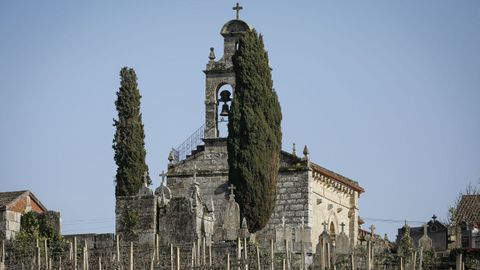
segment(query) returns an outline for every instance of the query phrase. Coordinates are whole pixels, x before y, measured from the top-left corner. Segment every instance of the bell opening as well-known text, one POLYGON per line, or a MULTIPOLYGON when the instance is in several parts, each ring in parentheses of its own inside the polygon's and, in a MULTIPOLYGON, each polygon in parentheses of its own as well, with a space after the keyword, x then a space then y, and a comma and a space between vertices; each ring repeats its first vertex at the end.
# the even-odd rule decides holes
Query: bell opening
POLYGON ((224 85, 218 90, 217 103, 217 125, 218 137, 228 137, 228 119, 230 112, 232 98, 232 87, 229 85, 224 85))

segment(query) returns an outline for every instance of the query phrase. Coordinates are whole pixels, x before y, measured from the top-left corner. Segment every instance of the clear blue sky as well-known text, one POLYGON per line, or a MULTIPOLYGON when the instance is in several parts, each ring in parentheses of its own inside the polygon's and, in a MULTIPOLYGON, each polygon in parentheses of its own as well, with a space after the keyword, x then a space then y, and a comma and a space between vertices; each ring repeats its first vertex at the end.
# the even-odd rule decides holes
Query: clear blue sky
MULTIPOLYGON (((387 232, 392 239, 401 223, 375 221, 370 218, 425 221, 435 214, 443 219, 458 193, 470 182, 477 183, 480 176, 480 0, 453 1, 378 1, 243 1, 242 18, 263 34, 273 70, 274 84, 279 96, 283 113, 283 148, 290 151, 294 141, 300 149, 307 143, 314 162, 360 182, 366 191, 360 199, 360 213, 369 226, 373 221, 381 234, 387 232)), ((63 233, 114 231, 114 183, 115 167, 112 148, 115 93, 119 85, 119 69, 124 66, 134 67, 138 75, 146 137, 147 161, 156 187, 159 183, 158 174, 166 168, 169 149, 179 144, 204 122, 204 69, 208 59, 209 47, 215 47, 218 58, 222 52, 221 25, 234 17, 231 1, 0 1, 0 191, 30 189, 51 209, 62 211, 63 233)))

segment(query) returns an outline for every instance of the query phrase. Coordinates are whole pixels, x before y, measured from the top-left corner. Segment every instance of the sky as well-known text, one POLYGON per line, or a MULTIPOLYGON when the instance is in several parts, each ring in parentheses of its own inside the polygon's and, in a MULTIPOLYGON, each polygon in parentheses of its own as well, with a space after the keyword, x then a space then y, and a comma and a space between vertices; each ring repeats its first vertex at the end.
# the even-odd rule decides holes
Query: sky
MULTIPOLYGON (((480 184, 480 0, 451 1, 437 0, 414 1, 359 1, 258 1, 242 1, 241 18, 262 33, 269 55, 274 85, 282 107, 283 150, 290 151, 294 142, 300 150, 308 144, 311 161, 359 182, 366 192, 360 196, 360 216, 365 220, 364 229, 375 223, 377 232, 393 238, 405 219, 415 226, 428 221, 433 214, 445 221, 448 208, 468 183, 480 184)), ((0 191, 29 189, 50 209, 62 212, 62 233, 114 232, 114 179, 116 167, 113 158, 112 142, 114 133, 113 120, 116 116, 114 104, 120 80, 119 71, 124 65, 136 69, 142 100, 141 108, 146 136, 147 161, 155 189, 160 183, 159 173, 167 168, 169 149, 178 145, 204 123, 204 69, 208 61, 209 47, 214 47, 218 59, 222 56, 223 40, 219 33, 222 25, 235 16, 231 1, 0 1, 0 191)))

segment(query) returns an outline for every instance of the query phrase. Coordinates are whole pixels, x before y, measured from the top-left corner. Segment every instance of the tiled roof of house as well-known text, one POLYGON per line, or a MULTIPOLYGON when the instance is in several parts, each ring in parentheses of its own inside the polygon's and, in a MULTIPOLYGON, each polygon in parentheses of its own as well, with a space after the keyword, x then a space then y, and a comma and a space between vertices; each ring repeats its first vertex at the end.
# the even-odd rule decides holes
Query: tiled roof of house
POLYGON ((47 210, 43 204, 39 201, 31 191, 27 190, 20 190, 22 191, 1 192, 0 193, 0 210, 3 210, 13 203, 18 199, 23 196, 29 196, 37 203, 40 208, 46 211, 47 210))
POLYGON ((0 192, 0 208, 4 208, 5 207, 14 201, 19 197, 26 192, 28 192, 27 190, 23 190, 21 191, 4 192, 0 192))
POLYGON ((480 195, 463 195, 459 203, 455 212, 455 220, 458 222, 465 222, 476 225, 480 225, 480 195))

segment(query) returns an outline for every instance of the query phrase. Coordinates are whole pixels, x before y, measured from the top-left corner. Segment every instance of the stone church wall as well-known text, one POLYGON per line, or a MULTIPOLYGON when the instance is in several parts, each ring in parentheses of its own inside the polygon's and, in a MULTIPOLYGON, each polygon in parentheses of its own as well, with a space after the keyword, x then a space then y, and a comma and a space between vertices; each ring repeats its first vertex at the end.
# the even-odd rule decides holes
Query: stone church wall
POLYGON ((335 185, 326 183, 318 180, 316 177, 311 177, 311 181, 312 192, 309 202, 312 220, 311 223, 319 225, 312 227, 313 244, 316 245, 318 241, 318 237, 325 228, 320 224, 327 222, 327 229, 329 233, 339 234, 341 231, 341 222, 345 225, 343 229, 352 242, 357 237, 358 223, 358 193, 355 191, 338 189, 335 185))
POLYGON ((211 140, 206 139, 205 142, 204 150, 194 155, 188 159, 169 167, 167 182, 168 187, 171 189, 173 197, 191 197, 191 187, 193 180, 194 167, 197 166, 197 174, 196 179, 200 187, 200 192, 206 204, 210 204, 213 201, 215 212, 215 233, 221 231, 217 229, 221 227, 223 223, 223 209, 225 205, 227 197, 228 171, 226 140, 219 139, 211 140))
POLYGON ((308 184, 308 173, 307 169, 302 171, 281 171, 277 180, 277 190, 276 203, 274 213, 265 229, 273 231, 275 227, 282 224, 282 215, 285 219, 285 224, 292 226, 296 226, 300 224, 303 216, 307 225, 308 222, 308 193, 309 189, 308 184))

